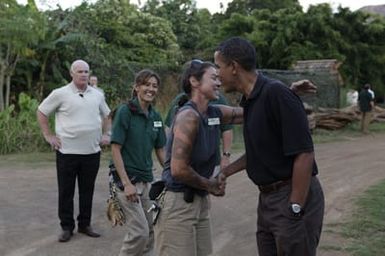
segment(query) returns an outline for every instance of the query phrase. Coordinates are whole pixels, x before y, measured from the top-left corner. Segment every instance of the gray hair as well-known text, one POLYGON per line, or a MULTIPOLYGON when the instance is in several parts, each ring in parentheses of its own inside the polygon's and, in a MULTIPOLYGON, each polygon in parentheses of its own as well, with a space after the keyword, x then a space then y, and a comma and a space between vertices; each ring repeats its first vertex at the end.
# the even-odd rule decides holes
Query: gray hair
POLYGON ((83 60, 79 59, 80 60, 76 60, 71 64, 70 71, 72 74, 74 71, 75 66, 79 65, 80 64, 85 64, 89 69, 89 64, 83 60))

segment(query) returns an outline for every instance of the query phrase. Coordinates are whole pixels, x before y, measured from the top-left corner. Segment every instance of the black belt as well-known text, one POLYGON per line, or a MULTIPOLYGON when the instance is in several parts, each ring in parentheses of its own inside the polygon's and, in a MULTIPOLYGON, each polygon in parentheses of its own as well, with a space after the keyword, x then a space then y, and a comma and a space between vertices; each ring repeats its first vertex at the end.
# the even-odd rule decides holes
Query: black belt
POLYGON ((166 186, 165 190, 168 191, 179 193, 179 192, 184 193, 187 191, 185 190, 189 190, 195 194, 196 194, 202 197, 207 195, 208 193, 207 191, 193 188, 189 187, 183 187, 175 188, 166 186))
POLYGON ((291 184, 291 179, 287 179, 289 180, 283 180, 275 182, 270 184, 264 185, 258 185, 260 192, 264 193, 268 193, 277 191, 281 188, 289 184, 291 184))

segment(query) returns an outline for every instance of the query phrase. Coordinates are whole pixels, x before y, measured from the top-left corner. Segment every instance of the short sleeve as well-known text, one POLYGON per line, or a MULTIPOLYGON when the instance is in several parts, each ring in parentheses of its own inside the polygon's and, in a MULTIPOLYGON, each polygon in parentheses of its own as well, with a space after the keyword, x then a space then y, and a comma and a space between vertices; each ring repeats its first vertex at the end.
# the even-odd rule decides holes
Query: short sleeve
POLYGON ((105 100, 105 98, 103 94, 102 99, 100 106, 100 111, 103 117, 106 118, 110 113, 110 109, 107 104, 105 100))
MULTIPOLYGON (((162 125, 162 128, 158 130, 157 136, 154 144, 154 148, 158 149, 164 147, 166 143, 166 136, 165 132, 164 125, 162 125)), ((157 117, 158 120, 156 121, 159 121, 163 123, 161 118, 159 114, 157 117)))
POLYGON ((275 84, 269 88, 268 95, 268 104, 270 105, 268 109, 272 110, 272 118, 275 125, 274 128, 277 129, 277 133, 281 135, 283 150, 285 155, 293 155, 304 152, 310 152, 314 150, 313 143, 308 124, 307 116, 301 100, 297 95, 288 88, 283 85, 275 84))
POLYGON ((111 132, 112 130, 111 139, 111 143, 120 144, 118 145, 123 145, 126 139, 127 130, 129 129, 130 125, 130 121, 131 113, 126 104, 122 104, 117 109, 112 122, 112 127, 111 132))
POLYGON ((41 112, 46 116, 48 116, 52 113, 56 111, 59 107, 61 103, 61 98, 59 95, 59 91, 57 90, 53 90, 43 101, 39 106, 38 109, 41 112))
POLYGON ((184 94, 182 93, 180 94, 178 94, 172 101, 169 107, 169 110, 166 116, 164 124, 168 127, 171 127, 173 120, 175 116, 178 105, 179 100, 184 94))

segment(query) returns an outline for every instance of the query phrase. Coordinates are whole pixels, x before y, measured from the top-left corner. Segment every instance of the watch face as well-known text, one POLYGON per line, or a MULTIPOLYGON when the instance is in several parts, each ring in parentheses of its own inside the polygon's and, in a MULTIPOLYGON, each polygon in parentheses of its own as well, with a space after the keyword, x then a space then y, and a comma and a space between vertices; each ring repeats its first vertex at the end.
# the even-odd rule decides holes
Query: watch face
POLYGON ((301 206, 298 204, 292 204, 291 206, 293 213, 297 214, 301 212, 301 206))

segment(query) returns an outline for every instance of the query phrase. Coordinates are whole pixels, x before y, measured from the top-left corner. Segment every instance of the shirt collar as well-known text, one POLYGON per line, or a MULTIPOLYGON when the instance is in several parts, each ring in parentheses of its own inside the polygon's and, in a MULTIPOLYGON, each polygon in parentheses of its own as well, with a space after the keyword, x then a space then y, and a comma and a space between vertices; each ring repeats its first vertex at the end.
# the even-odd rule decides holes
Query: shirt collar
POLYGON ((91 87, 87 85, 86 90, 84 91, 79 90, 73 82, 72 81, 69 85, 69 88, 70 86, 72 92, 75 94, 84 93, 82 94, 86 93, 89 93, 91 91, 91 87))
POLYGON ((263 76, 261 72, 258 72, 257 79, 253 88, 251 92, 249 97, 247 98, 243 95, 240 102, 240 106, 244 107, 247 103, 248 102, 257 98, 261 92, 265 84, 266 78, 267 77, 263 76))
MULTIPOLYGON (((132 112, 135 112, 139 114, 144 114, 143 110, 141 108, 139 101, 137 97, 134 97, 133 99, 129 101, 129 107, 132 112)), ((148 113, 150 114, 148 115, 149 117, 152 116, 153 108, 151 103, 149 106, 148 113)))

